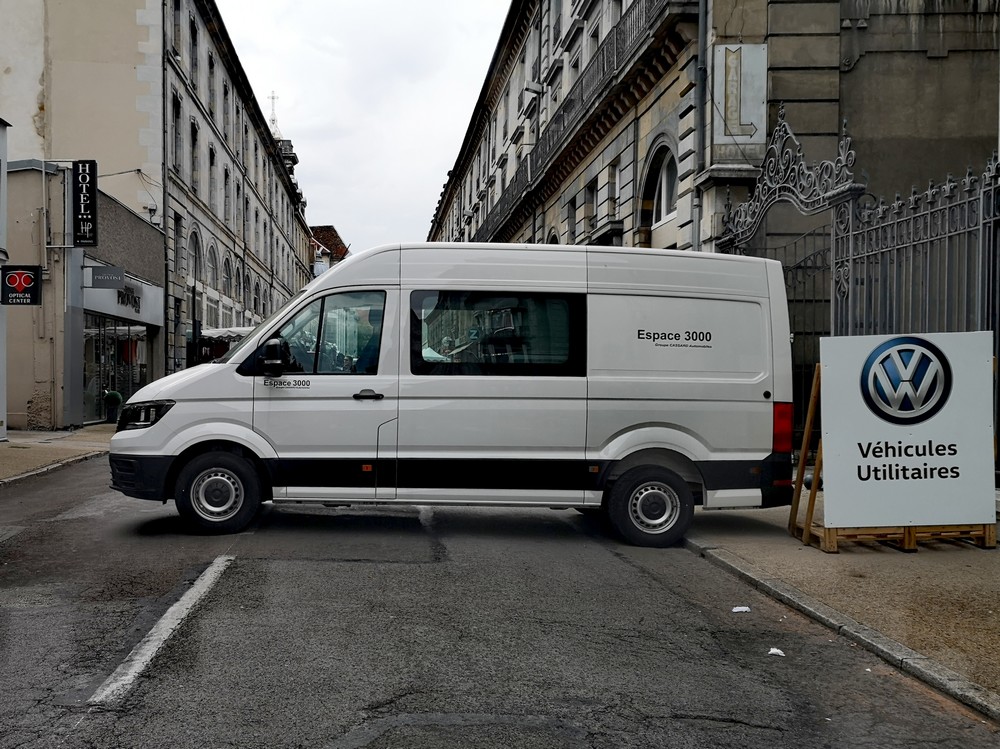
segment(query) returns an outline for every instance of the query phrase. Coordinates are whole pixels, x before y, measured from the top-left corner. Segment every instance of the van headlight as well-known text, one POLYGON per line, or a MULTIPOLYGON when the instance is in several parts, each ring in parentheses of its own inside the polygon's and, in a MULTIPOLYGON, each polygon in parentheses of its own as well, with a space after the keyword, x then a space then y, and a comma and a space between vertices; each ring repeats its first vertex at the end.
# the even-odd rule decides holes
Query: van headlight
POLYGON ((122 409, 117 424, 117 431, 148 428, 158 421, 175 405, 175 401, 169 400, 160 400, 127 404, 122 409))

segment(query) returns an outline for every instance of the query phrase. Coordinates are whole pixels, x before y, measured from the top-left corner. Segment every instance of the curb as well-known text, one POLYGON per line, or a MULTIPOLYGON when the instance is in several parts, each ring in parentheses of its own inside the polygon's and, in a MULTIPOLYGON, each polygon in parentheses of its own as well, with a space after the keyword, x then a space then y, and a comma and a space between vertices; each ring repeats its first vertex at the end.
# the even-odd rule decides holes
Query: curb
POLYGON ((95 458, 107 455, 108 450, 98 450, 74 456, 57 462, 46 465, 32 471, 16 475, 11 477, 0 479, 0 491, 4 490, 12 485, 28 479, 47 474, 63 467, 95 458))
POLYGON ((875 654, 893 666, 917 678, 930 686, 996 721, 1000 721, 1000 695, 869 627, 816 600, 777 577, 766 573, 730 551, 694 538, 686 538, 683 546, 716 566, 728 571, 770 597, 795 609, 875 654))

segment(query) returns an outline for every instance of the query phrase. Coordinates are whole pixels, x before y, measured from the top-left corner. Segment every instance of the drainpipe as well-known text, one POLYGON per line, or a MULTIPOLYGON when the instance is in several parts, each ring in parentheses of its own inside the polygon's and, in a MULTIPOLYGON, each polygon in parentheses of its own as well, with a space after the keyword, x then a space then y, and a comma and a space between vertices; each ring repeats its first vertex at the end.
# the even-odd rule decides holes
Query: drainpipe
MULTIPOLYGON (((697 60, 695 89, 695 118, 696 158, 695 179, 705 170, 705 120, 704 103, 706 88, 706 65, 705 61, 707 45, 707 0, 699 0, 698 13, 698 21, 697 60)), ((695 184, 692 206, 692 250, 701 252, 702 189, 695 184)))
POLYGON ((177 319, 180 315, 179 305, 175 316, 171 293, 174 289, 170 272, 169 253, 169 242, 171 215, 168 199, 168 122, 170 115, 168 89, 167 60, 168 48, 167 25, 167 3, 161 5, 161 112, 162 137, 161 160, 163 248, 164 274, 163 278, 164 298, 163 336, 164 374, 176 372, 176 343, 177 319))

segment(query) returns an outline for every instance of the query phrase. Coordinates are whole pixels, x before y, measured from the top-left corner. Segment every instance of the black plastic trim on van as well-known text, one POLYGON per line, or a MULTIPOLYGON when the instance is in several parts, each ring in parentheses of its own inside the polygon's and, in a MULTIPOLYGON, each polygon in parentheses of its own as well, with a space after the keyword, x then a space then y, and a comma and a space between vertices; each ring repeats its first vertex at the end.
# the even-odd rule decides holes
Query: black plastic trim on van
POLYGON ((372 488, 376 486, 408 488, 473 489, 602 490, 609 461, 504 459, 273 459, 265 461, 273 486, 346 487, 372 488))
POLYGON ((171 456, 118 456, 112 455, 109 459, 112 477, 111 487, 130 497, 158 501, 168 498, 172 493, 167 491, 166 479, 175 457, 171 456))
MULTIPOLYGON (((273 459, 264 461, 273 486, 345 487, 374 488, 378 486, 406 488, 540 490, 579 490, 600 491, 605 488, 609 471, 614 463, 609 461, 509 459, 273 459)), ((707 490, 761 488, 765 507, 789 505, 791 501, 791 459, 789 454, 773 454, 761 461, 701 461, 697 463, 707 490)), ((111 456, 112 487, 127 496, 160 501, 170 496, 165 482, 175 456, 111 456)))
POLYGON ((768 487, 777 482, 791 479, 791 455, 774 453, 761 460, 739 460, 695 461, 702 475, 706 489, 715 490, 738 489, 752 487, 768 487))

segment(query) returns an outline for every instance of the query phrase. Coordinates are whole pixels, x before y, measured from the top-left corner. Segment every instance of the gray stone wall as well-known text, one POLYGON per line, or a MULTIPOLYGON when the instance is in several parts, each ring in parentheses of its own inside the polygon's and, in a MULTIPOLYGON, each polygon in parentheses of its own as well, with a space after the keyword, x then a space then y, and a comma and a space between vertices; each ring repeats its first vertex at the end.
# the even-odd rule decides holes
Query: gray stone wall
POLYGON ((112 265, 123 268, 129 273, 156 285, 163 286, 165 281, 164 254, 164 239, 163 232, 143 217, 136 214, 114 199, 103 193, 99 193, 98 204, 100 227, 98 246, 87 250, 88 255, 112 265))

